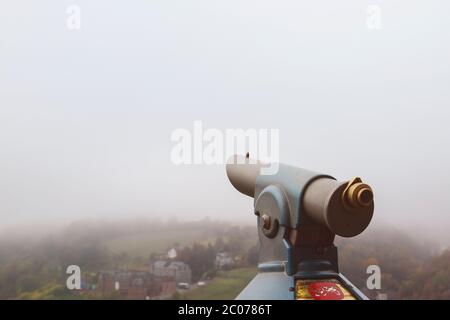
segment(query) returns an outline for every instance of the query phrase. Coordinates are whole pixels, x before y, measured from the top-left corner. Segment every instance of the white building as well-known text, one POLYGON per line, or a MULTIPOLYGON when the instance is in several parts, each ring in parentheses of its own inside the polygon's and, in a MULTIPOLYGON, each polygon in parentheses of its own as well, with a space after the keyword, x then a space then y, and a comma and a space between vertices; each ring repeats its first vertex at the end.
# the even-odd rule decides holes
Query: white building
POLYGON ((163 276, 174 277, 176 284, 181 283, 191 283, 191 271, 190 267, 186 263, 179 261, 160 261, 153 262, 150 266, 150 272, 156 276, 163 276))

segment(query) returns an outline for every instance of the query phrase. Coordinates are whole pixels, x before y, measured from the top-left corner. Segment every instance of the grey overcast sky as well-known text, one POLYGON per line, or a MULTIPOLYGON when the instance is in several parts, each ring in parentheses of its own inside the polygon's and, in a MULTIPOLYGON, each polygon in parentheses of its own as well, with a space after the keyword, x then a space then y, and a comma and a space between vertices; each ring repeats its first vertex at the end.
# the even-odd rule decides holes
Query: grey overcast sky
POLYGON ((90 217, 104 219, 139 215, 186 218, 209 217, 252 222, 252 200, 236 192, 227 180, 223 166, 174 166, 170 161, 172 130, 179 128, 192 129, 194 120, 201 120, 206 128, 280 128, 280 157, 283 162, 331 174, 342 180, 358 175, 374 187, 376 199, 375 224, 384 221, 405 227, 414 226, 442 234, 450 227, 450 18, 449 1, 270 0, 81 1, 17 0, 0 3, 0 227, 49 221, 69 221, 90 217), (66 25, 68 5, 81 7, 81 30, 71 32, 66 25), (368 5, 377 5, 381 10, 381 30, 371 30, 366 26, 368 5))

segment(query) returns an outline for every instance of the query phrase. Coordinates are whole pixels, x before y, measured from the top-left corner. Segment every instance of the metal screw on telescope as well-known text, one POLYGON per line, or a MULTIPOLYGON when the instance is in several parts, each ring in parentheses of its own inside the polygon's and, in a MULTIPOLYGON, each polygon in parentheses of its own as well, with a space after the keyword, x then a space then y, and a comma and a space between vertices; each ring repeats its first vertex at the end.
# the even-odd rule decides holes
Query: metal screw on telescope
POLYGON ((267 215, 267 214, 263 214, 265 215, 262 215, 261 220, 262 218, 262 227, 267 230, 269 230, 271 225, 271 220, 270 216, 267 215))

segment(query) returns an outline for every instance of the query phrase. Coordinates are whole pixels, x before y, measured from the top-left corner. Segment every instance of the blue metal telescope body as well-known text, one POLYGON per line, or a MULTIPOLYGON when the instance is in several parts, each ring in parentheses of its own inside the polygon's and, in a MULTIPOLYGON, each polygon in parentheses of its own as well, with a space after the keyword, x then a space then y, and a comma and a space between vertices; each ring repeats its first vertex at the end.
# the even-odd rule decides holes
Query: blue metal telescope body
MULTIPOLYGON (((346 292, 345 298, 368 299, 338 271, 338 252, 334 242, 335 235, 351 237, 361 233, 369 224, 374 211, 373 194, 370 187, 357 178, 341 183, 331 176, 282 164, 277 164, 269 170, 262 164, 245 157, 234 156, 227 164, 227 174, 230 181, 237 190, 254 198, 254 213, 257 217, 257 223, 259 243, 258 274, 237 297, 237 299, 280 299, 285 300, 300 299, 305 296, 312 298, 317 297, 310 289, 321 284, 329 284, 318 293, 333 289, 346 292)), ((345 295, 339 293, 338 297, 342 298, 345 295)), ((317 293, 318 299, 323 298, 317 293)))

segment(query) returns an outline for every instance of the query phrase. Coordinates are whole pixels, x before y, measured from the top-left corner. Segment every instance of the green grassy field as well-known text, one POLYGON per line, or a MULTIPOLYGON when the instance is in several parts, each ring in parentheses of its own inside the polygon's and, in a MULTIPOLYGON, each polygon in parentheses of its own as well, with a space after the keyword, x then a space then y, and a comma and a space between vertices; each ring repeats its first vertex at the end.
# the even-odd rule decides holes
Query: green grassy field
MULTIPOLYGON (((174 246, 177 243, 183 246, 189 246, 195 243, 204 245, 213 244, 217 238, 211 234, 207 234, 203 228, 193 228, 192 229, 178 230, 153 231, 152 233, 143 233, 120 237, 107 241, 103 243, 111 253, 116 254, 126 253, 129 257, 148 258, 151 253, 163 253, 174 246)), ((243 240, 242 247, 243 252, 247 251, 250 247, 256 245, 256 239, 251 238, 243 240)), ((227 236, 222 239, 227 242, 227 236)))
POLYGON ((182 295, 182 299, 195 300, 220 300, 222 299, 227 300, 234 299, 251 280, 256 274, 256 268, 240 268, 229 271, 220 271, 214 279, 207 283, 204 287, 200 287, 193 290, 182 295))
POLYGON ((115 254, 125 253, 132 257, 138 257, 147 258, 152 253, 161 253, 165 252, 175 244, 178 243, 184 246, 193 244, 195 242, 203 244, 207 244, 208 242, 212 242, 216 239, 208 238, 200 229, 189 229, 182 232, 178 230, 171 230, 133 235, 117 238, 104 243, 111 252, 115 254))

